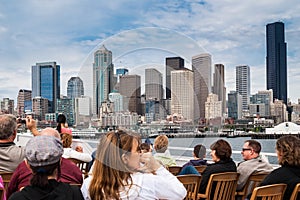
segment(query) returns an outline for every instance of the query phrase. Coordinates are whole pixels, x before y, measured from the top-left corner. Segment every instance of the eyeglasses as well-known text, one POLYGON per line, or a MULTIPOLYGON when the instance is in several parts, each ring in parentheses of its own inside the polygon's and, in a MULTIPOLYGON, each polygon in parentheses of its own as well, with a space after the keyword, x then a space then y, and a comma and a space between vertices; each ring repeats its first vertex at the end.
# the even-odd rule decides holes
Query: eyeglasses
POLYGON ((242 148, 242 150, 243 152, 249 150, 253 150, 250 148, 242 148))

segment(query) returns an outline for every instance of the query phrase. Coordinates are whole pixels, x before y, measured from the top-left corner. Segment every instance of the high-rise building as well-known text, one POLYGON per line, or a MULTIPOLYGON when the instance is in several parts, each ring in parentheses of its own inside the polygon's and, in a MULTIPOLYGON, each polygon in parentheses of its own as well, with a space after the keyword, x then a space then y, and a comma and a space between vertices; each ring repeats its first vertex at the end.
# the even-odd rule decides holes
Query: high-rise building
POLYGON ((225 113, 226 111, 226 95, 225 78, 225 74, 224 65, 222 64, 215 64, 214 67, 213 82, 212 93, 218 95, 218 101, 221 101, 222 103, 222 113, 225 113))
POLYGON ((267 89, 273 89, 273 100, 276 99, 283 100, 286 105, 287 103, 287 45, 285 41, 284 23, 280 22, 274 22, 276 23, 267 24, 266 29, 266 44, 267 50, 266 63, 267 71, 266 69, 267 83, 267 89))
POLYGON ((32 110, 32 107, 29 108, 28 105, 32 105, 32 92, 31 90, 21 89, 20 89, 18 94, 17 101, 17 115, 23 117, 25 117, 25 114, 26 110, 32 110))
POLYGON ((237 66, 236 69, 236 90, 242 97, 242 109, 244 110, 248 110, 248 106, 250 102, 250 70, 249 66, 245 65, 246 66, 237 66))
POLYGON ((146 99, 155 99, 158 101, 160 101, 163 97, 163 82, 162 73, 160 73, 157 69, 153 68, 147 68, 149 69, 145 69, 145 89, 146 99))
POLYGON ((74 108, 75 114, 75 122, 76 126, 89 126, 90 120, 91 120, 92 112, 92 107, 91 98, 86 96, 83 96, 75 98, 75 110, 74 108))
POLYGON ((103 45, 94 53, 93 74, 93 113, 99 114, 99 110, 101 106, 101 103, 108 100, 108 95, 112 90, 114 86, 113 83, 113 74, 114 72, 112 60, 112 52, 106 49, 107 48, 103 45))
POLYGON ((184 68, 184 59, 180 57, 167 57, 166 60, 166 99, 170 99, 171 97, 172 90, 171 85, 171 71, 175 70, 179 70, 184 68))
POLYGON ((194 113, 194 107, 193 109, 194 101, 193 103, 194 99, 193 97, 194 93, 193 89, 194 87, 193 77, 193 73, 191 70, 187 69, 182 69, 184 70, 175 70, 171 72, 171 81, 172 95, 173 93, 171 100, 171 113, 174 114, 179 114, 181 115, 187 120, 193 121, 194 113))
POLYGON ((69 126, 73 126, 75 123, 75 119, 74 104, 75 99, 73 98, 62 98, 57 100, 57 113, 62 113, 66 116, 67 122, 67 123, 69 126))
POLYGON ((68 81, 67 92, 67 96, 71 99, 75 99, 73 98, 79 97, 84 95, 84 89, 83 82, 80 77, 71 77, 68 81))
POLYGON ((230 118, 237 119, 241 119, 242 115, 242 97, 238 92, 234 91, 230 91, 230 93, 228 95, 228 117, 230 118))
POLYGON ((128 98, 129 98, 128 109, 131 112, 135 112, 139 114, 141 113, 141 77, 138 75, 125 75, 120 77, 120 85, 119 90, 120 94, 128 98))
POLYGON ((45 114, 48 113, 48 108, 49 100, 47 98, 39 97, 34 97, 32 101, 33 101, 32 104, 32 111, 36 116, 37 119, 41 121, 41 120, 45 120, 45 114))
POLYGON ((55 113, 56 111, 56 103, 60 96, 60 65, 57 65, 56 62, 45 62, 41 63, 36 63, 36 65, 32 67, 32 98, 39 97, 45 98, 48 99, 49 103, 48 109, 45 113, 55 113))
POLYGON ((114 111, 116 112, 129 111, 127 110, 128 108, 128 104, 127 99, 129 98, 124 98, 119 92, 113 91, 113 92, 109 94, 109 100, 114 103, 114 111))
POLYGON ((218 99, 218 95, 211 93, 210 93, 207 98, 207 101, 205 103, 205 118, 208 119, 213 119, 218 117, 222 117, 222 101, 219 101, 218 99))
POLYGON ((7 98, 3 98, 3 100, 1 102, 1 112, 4 113, 10 114, 14 114, 14 100, 7 98))
POLYGON ((195 97, 194 104, 194 110, 195 114, 194 118, 197 122, 200 118, 205 118, 205 103, 207 99, 208 95, 211 91, 211 76, 212 72, 211 55, 207 53, 203 53, 192 57, 192 69, 194 73, 194 92, 195 94, 194 99, 195 97))

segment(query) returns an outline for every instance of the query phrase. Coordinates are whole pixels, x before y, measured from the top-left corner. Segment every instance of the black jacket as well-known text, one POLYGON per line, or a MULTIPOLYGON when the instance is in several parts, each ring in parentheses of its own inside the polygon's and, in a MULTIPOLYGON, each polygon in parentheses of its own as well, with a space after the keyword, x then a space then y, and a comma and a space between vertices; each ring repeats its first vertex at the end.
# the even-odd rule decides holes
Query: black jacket
MULTIPOLYGON (((300 169, 299 167, 283 166, 274 170, 261 182, 260 186, 264 186, 266 185, 283 183, 287 184, 287 187, 284 195, 283 200, 289 200, 294 188, 298 182, 299 184, 300 182, 300 169)), ((300 196, 298 194, 297 200, 299 199, 300 200, 300 196)))
POLYGON ((199 190, 200 193, 203 194, 205 193, 208 182, 211 174, 221 173, 226 172, 236 172, 237 170, 237 168, 235 163, 231 158, 227 160, 221 160, 218 162, 211 164, 208 165, 202 174, 202 177, 199 190))
POLYGON ((69 186, 71 185, 65 183, 59 182, 53 179, 51 179, 50 181, 49 179, 49 184, 46 188, 42 188, 34 186, 27 186, 22 190, 11 195, 9 199, 10 200, 82 200, 84 199, 81 192, 80 188, 77 186, 69 186))

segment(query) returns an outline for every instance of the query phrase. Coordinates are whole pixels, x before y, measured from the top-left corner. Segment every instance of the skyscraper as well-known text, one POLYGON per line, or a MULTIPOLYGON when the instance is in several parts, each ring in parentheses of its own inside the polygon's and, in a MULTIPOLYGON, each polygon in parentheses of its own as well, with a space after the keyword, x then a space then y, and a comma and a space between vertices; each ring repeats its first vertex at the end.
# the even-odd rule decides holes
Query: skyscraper
POLYGON ((266 74, 267 76, 267 89, 273 89, 273 98, 276 99, 283 100, 286 105, 287 103, 287 45, 285 41, 284 23, 280 22, 274 22, 276 23, 267 24, 266 29, 266 38, 267 54, 266 58, 267 70, 266 74))
POLYGON ((222 113, 225 113, 226 109, 226 95, 225 80, 224 65, 222 64, 215 64, 213 79, 213 83, 212 92, 217 95, 218 95, 218 101, 222 101, 222 113))
POLYGON ((39 97, 45 98, 48 99, 49 106, 47 111, 45 112, 54 113, 56 112, 56 102, 57 100, 60 96, 60 65, 57 65, 56 62, 46 62, 42 63, 36 63, 36 65, 32 67, 32 98, 39 97))
POLYGON ((183 69, 184 67, 184 59, 180 57, 169 57, 167 58, 166 59, 166 99, 170 99, 171 97, 171 71, 176 70, 183 69))
POLYGON ((112 60, 112 52, 106 49, 107 48, 103 45, 102 45, 99 50, 98 50, 94 53, 93 74, 93 113, 99 114, 99 108, 101 107, 101 103, 108 100, 108 95, 112 90, 114 86, 113 85, 113 72, 114 72, 112 60))
POLYGON ((242 97, 242 109, 244 110, 248 110, 248 106, 250 102, 250 70, 249 66, 245 65, 246 66, 237 66, 236 69, 236 90, 242 97))
POLYGON ((20 89, 18 94, 17 101, 17 115, 22 116, 20 117, 25 117, 25 110, 32 110, 32 106, 29 108, 28 109, 27 105, 32 105, 32 91, 31 90, 21 89, 20 89))
POLYGON ((84 91, 83 82, 80 78, 81 77, 71 77, 68 82, 67 90, 67 94, 68 98, 74 99, 74 98, 83 96, 84 95, 84 91))
POLYGON ((120 85, 119 90, 120 94, 124 96, 129 98, 128 109, 131 112, 135 112, 139 114, 141 113, 141 77, 138 75, 125 75, 120 77, 120 85))
POLYGON ((163 82, 162 73, 160 73, 157 69, 153 68, 147 68, 149 69, 145 69, 145 89, 146 99, 155 99, 158 101, 160 101, 163 97, 163 82))
POLYGON ((205 103, 207 99, 208 95, 211 91, 211 78, 212 68, 211 59, 211 55, 207 53, 203 53, 192 57, 192 69, 194 73, 194 94, 195 92, 194 109, 195 114, 194 118, 195 120, 199 120, 199 118, 205 118, 205 103))
POLYGON ((174 114, 180 114, 187 120, 193 121, 194 115, 194 107, 193 109, 194 101, 193 103, 194 99, 193 97, 194 93, 193 89, 194 87, 193 77, 193 73, 191 70, 187 69, 184 69, 180 70, 175 70, 171 72, 171 82, 172 94, 175 94, 174 95, 171 99, 171 113, 174 114))

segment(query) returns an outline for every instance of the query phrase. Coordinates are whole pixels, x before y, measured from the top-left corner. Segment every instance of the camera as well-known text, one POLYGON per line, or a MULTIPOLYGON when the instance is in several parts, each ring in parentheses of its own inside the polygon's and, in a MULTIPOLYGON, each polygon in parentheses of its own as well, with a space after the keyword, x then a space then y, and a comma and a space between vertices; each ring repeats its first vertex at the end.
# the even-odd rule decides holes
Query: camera
POLYGON ((26 119, 18 118, 17 121, 18 124, 26 124, 26 119))

